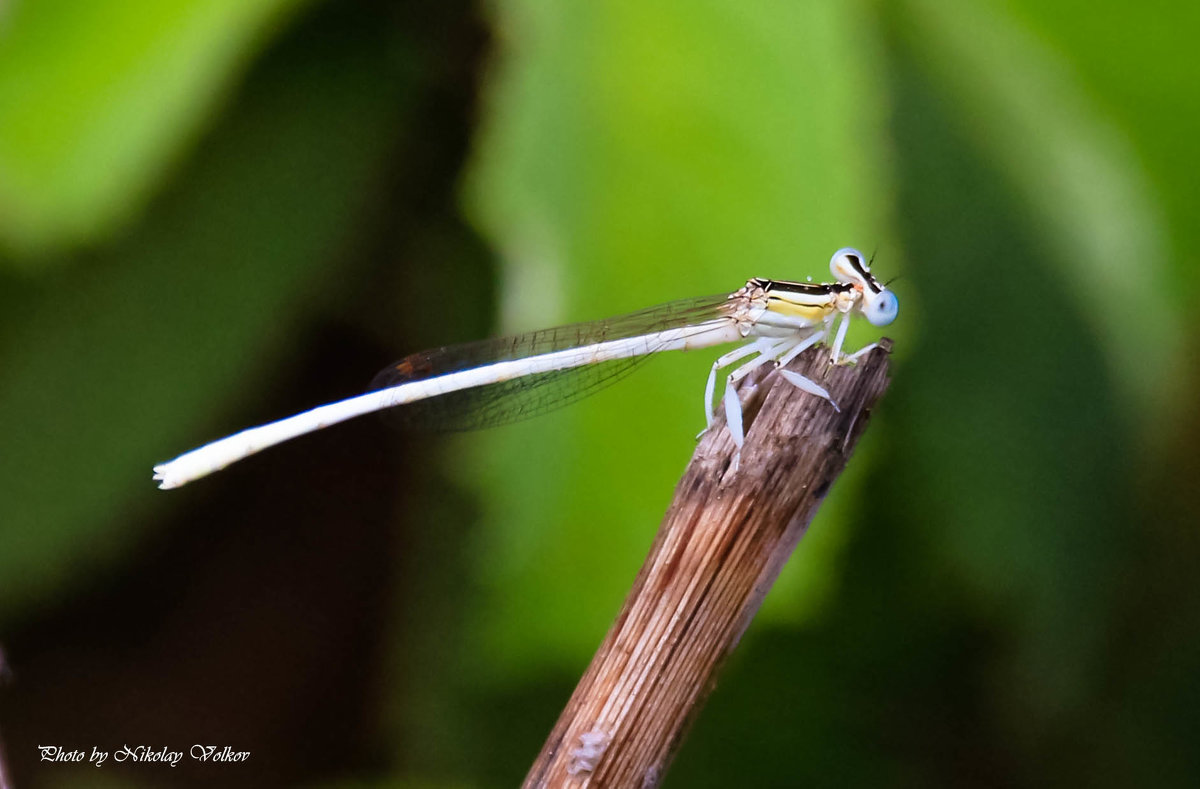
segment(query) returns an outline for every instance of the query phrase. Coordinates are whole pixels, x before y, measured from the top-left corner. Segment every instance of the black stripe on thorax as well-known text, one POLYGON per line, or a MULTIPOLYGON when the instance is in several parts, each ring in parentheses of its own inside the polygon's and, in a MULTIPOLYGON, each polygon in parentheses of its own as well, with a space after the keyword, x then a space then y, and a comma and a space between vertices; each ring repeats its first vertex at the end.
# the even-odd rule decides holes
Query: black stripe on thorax
POLYGON ((753 282, 767 292, 790 292, 813 296, 824 296, 847 292, 853 289, 854 285, 846 283, 820 283, 798 282, 755 278, 753 282))

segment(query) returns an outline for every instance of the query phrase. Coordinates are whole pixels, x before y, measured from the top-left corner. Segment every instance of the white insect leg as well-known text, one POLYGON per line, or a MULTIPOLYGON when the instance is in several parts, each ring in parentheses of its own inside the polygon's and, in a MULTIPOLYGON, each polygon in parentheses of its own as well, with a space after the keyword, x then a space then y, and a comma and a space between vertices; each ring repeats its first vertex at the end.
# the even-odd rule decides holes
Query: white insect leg
POLYGON ((750 342, 719 357, 713 364, 706 383, 705 394, 705 405, 706 429, 712 426, 715 417, 714 408, 714 401, 716 374, 718 370, 755 353, 761 353, 763 349, 762 344, 763 340, 761 338, 750 342))
POLYGON ((736 446, 735 452, 739 454, 744 442, 743 413, 738 392, 730 386, 726 390, 724 401, 727 428, 736 446))
POLYGON ((856 363, 858 359, 865 355, 875 348, 879 347, 879 343, 872 343, 866 346, 865 346, 847 357, 844 361, 847 363, 856 363))
POLYGON ((839 360, 841 356, 841 351, 850 321, 850 317, 848 313, 842 315, 841 323, 838 328, 832 348, 831 358, 831 362, 836 364, 839 360))
POLYGON ((840 409, 827 390, 812 380, 798 373, 788 370, 779 370, 781 376, 801 390, 819 397, 828 401, 836 412, 840 413, 840 409))
MULTIPOLYGON (((812 380, 798 373, 783 369, 779 369, 780 374, 789 382, 806 392, 813 394, 829 401, 836 411, 841 411, 829 395, 828 391, 812 380)), ((777 364, 779 368, 783 368, 802 352, 818 342, 827 334, 829 330, 822 328, 798 343, 777 359, 777 364)))
POLYGON ((801 353, 821 340, 827 333, 824 328, 815 332, 792 348, 782 356, 778 358, 776 362, 779 367, 784 367, 788 364, 801 353))
MULTIPOLYGON (((786 380, 804 391, 829 401, 835 410, 840 412, 839 408, 833 400, 826 389, 810 379, 798 373, 789 370, 779 369, 780 373, 786 380)), ((827 335, 828 330, 824 328, 815 332, 796 344, 776 360, 777 367, 783 368, 801 353, 818 342, 827 335)))
POLYGON ((727 384, 732 384, 738 382, 754 370, 766 363, 771 362, 780 357, 781 353, 790 350, 792 343, 796 342, 794 337, 766 341, 759 350, 760 356, 740 366, 729 375, 727 384))
POLYGON ((766 363, 773 361, 783 352, 790 350, 791 345, 796 342, 794 337, 771 340, 764 337, 754 344, 760 345, 758 357, 742 365, 727 377, 724 401, 727 427, 739 452, 744 442, 744 435, 741 403, 734 385, 754 370, 766 363))

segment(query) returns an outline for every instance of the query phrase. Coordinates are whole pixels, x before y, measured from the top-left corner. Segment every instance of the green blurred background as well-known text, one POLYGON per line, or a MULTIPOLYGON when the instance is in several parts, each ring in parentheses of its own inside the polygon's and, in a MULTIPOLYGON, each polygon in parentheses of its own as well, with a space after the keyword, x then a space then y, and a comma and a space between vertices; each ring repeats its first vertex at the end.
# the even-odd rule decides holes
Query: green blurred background
POLYGON ((10 0, 0 5, 0 636, 9 669, 0 685, 0 736, 19 786, 498 787, 519 783, 631 583, 702 424, 700 391, 714 352, 665 358, 584 403, 513 427, 453 436, 395 434, 368 418, 297 441, 170 494, 152 487, 150 465, 227 432, 361 391, 378 369, 410 350, 623 312, 671 299, 732 290, 751 276, 824 279, 833 249, 860 245, 900 295, 893 386, 851 464, 738 650, 668 777, 667 786, 1194 786, 1200 784, 1200 583, 1197 341, 1200 65, 1193 52, 1200 11, 1171 0, 955 2, 445 2, 250 0, 10 0), (188 747, 198 742, 251 751, 246 765, 71 767, 38 763, 36 745, 188 747))

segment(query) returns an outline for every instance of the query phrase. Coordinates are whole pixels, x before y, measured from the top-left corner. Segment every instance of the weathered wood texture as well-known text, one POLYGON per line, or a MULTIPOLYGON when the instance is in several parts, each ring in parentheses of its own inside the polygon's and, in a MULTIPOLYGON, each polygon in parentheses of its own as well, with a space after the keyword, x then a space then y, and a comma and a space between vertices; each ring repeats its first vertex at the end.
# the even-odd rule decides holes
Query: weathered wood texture
POLYGON ((850 455, 867 422, 871 409, 888 386, 888 353, 882 347, 866 355, 857 366, 828 367, 828 349, 810 349, 789 367, 824 384, 842 410, 797 389, 769 370, 750 376, 741 388, 747 434, 738 469, 732 471, 733 444, 725 429, 708 430, 687 468, 649 553, 617 618, 570 699, 525 780, 525 787, 653 787, 659 784, 694 714, 710 691, 723 660, 732 651, 850 455))

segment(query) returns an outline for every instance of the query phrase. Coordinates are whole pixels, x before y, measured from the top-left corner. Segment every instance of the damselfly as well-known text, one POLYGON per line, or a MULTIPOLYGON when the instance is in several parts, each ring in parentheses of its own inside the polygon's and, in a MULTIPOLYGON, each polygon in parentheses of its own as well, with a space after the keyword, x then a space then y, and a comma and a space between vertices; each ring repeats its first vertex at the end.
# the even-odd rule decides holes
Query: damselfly
POLYGON ((729 430, 739 449, 743 441, 741 404, 732 385, 763 364, 774 363, 788 382, 835 405, 824 387, 784 367, 795 357, 823 339, 831 339, 831 363, 853 361, 873 345, 847 356, 841 352, 851 316, 862 313, 876 327, 891 323, 899 311, 896 296, 872 276, 867 260, 856 249, 844 248, 834 254, 829 265, 836 283, 804 283, 754 278, 732 294, 673 302, 616 318, 578 324, 412 354, 379 374, 373 391, 231 435, 200 447, 154 468, 154 477, 164 489, 178 487, 278 443, 371 412, 403 407, 402 411, 422 408, 431 426, 455 428, 484 426, 512 421, 567 403, 629 371, 639 361, 661 351, 695 349, 745 340, 749 341, 714 361, 707 380, 704 406, 708 428, 713 425, 715 385, 718 371, 742 361, 726 379, 725 414, 729 430))

